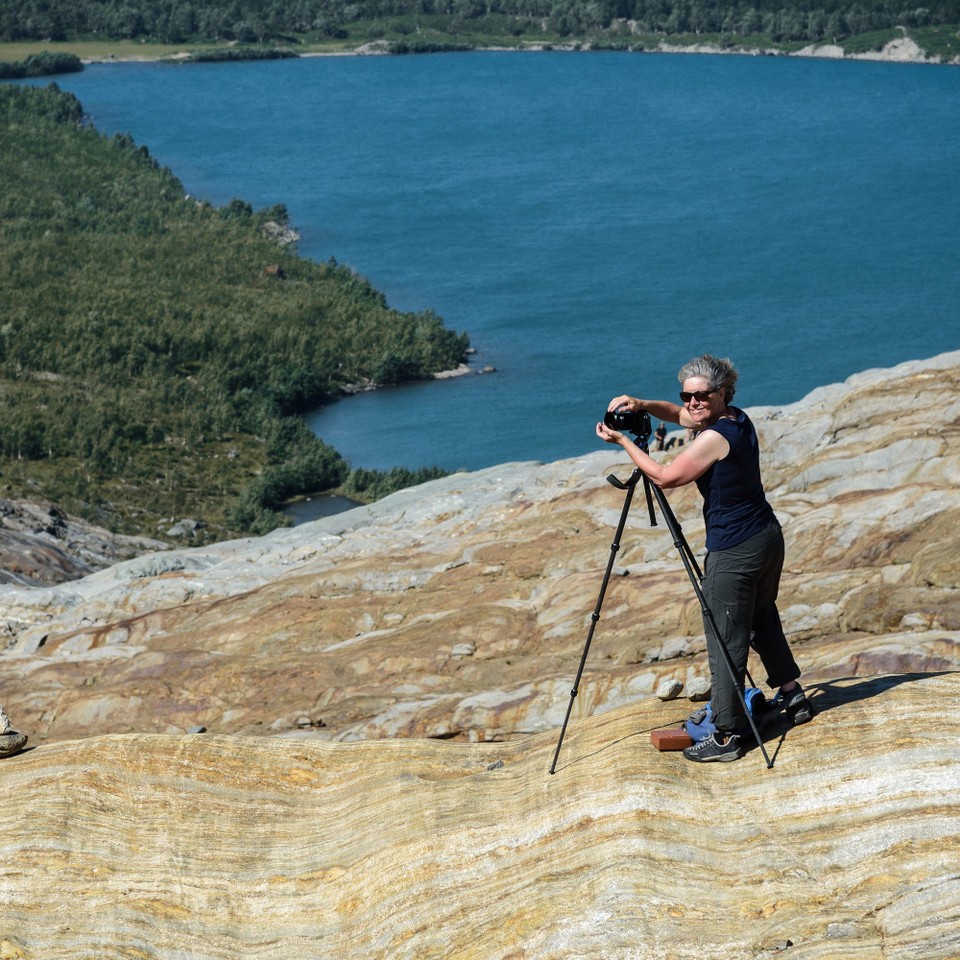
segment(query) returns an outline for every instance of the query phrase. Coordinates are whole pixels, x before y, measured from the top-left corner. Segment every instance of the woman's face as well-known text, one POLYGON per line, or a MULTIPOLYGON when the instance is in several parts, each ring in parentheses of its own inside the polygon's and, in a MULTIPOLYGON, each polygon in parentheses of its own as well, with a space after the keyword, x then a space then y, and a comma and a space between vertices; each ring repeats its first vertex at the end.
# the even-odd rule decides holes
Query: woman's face
POLYGON ((693 377, 683 381, 682 386, 681 397, 688 412, 698 426, 708 426, 715 422, 727 408, 722 389, 713 390, 708 379, 701 377, 693 377))

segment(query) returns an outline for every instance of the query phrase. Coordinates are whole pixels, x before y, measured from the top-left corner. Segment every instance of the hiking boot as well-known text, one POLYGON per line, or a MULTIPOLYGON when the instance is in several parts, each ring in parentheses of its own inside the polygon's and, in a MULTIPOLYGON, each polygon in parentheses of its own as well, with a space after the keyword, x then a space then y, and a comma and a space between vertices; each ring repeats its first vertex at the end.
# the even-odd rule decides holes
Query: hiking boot
POLYGON ((718 738, 723 736, 716 730, 708 737, 683 750, 683 754, 686 759, 697 762, 734 761, 744 754, 740 742, 740 737, 735 734, 728 734, 722 744, 718 738))
POLYGON ((808 722, 813 719, 814 711, 812 704, 806 696, 801 686, 797 684, 795 688, 786 694, 780 694, 779 698, 783 709, 792 724, 797 725, 808 722))

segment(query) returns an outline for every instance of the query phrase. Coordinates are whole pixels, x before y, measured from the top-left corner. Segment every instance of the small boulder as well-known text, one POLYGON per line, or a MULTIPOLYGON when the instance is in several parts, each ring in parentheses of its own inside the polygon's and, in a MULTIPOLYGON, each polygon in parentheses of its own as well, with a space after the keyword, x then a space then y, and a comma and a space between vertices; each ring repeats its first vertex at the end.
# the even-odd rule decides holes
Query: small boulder
POLYGON ((690 681, 687 686, 687 696, 690 701, 695 702, 704 702, 709 700, 711 695, 711 683, 709 679, 701 677, 697 677, 690 681))
POLYGON ((658 687, 656 693, 657 698, 663 701, 670 701, 675 699, 679 696, 683 689, 683 683, 679 680, 674 678, 663 681, 658 687))
POLYGON ((183 518, 166 530, 167 536, 174 537, 193 537, 200 530, 204 529, 207 525, 205 521, 188 518, 183 518))
POLYGON ((19 753, 27 743, 28 737, 24 734, 12 730, 11 732, 0 735, 0 758, 8 757, 19 753))

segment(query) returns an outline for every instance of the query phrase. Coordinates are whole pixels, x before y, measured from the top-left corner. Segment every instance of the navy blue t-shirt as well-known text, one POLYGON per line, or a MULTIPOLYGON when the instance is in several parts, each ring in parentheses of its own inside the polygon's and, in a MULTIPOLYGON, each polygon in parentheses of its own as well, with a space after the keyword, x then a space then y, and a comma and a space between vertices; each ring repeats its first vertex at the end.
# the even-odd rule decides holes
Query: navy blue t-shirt
POLYGON ((777 518, 765 497, 760 475, 758 439, 754 426, 744 411, 731 407, 736 419, 722 418, 706 429, 716 431, 728 441, 730 448, 728 455, 711 466, 696 482, 704 500, 703 513, 706 526, 706 546, 709 551, 728 549, 763 531, 777 518))

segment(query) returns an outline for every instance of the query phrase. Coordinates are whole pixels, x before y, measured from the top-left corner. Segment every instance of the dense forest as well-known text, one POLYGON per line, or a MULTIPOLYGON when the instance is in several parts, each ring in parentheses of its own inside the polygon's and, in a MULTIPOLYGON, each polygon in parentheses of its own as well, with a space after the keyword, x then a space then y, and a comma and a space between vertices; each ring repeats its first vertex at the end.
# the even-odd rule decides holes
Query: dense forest
POLYGON ((362 40, 393 33, 419 33, 426 29, 456 36, 464 33, 515 36, 540 33, 563 37, 588 35, 597 31, 616 32, 627 21, 638 34, 763 37, 773 42, 833 41, 900 27, 924 29, 960 23, 960 0, 928 0, 922 7, 899 0, 736 0, 484 0, 203 0, 167 0, 145 3, 134 0, 21 0, 0 7, 0 41, 118 38, 154 40, 166 43, 200 42, 297 43, 333 38, 362 40))
POLYGON ((160 518, 190 516, 205 520, 210 538, 243 531, 262 532, 283 521, 275 507, 289 495, 338 487, 368 499, 440 472, 374 474, 354 470, 306 428, 300 413, 338 396, 348 385, 397 383, 455 367, 465 356, 467 337, 447 330, 435 314, 395 312, 366 280, 337 262, 317 263, 301 258, 284 239, 288 213, 282 205, 256 212, 239 199, 219 209, 187 197, 177 178, 125 135, 108 138, 83 122, 81 103, 52 84, 45 88, 0 86, 0 487, 8 497, 42 497, 118 531, 155 533, 160 518))

